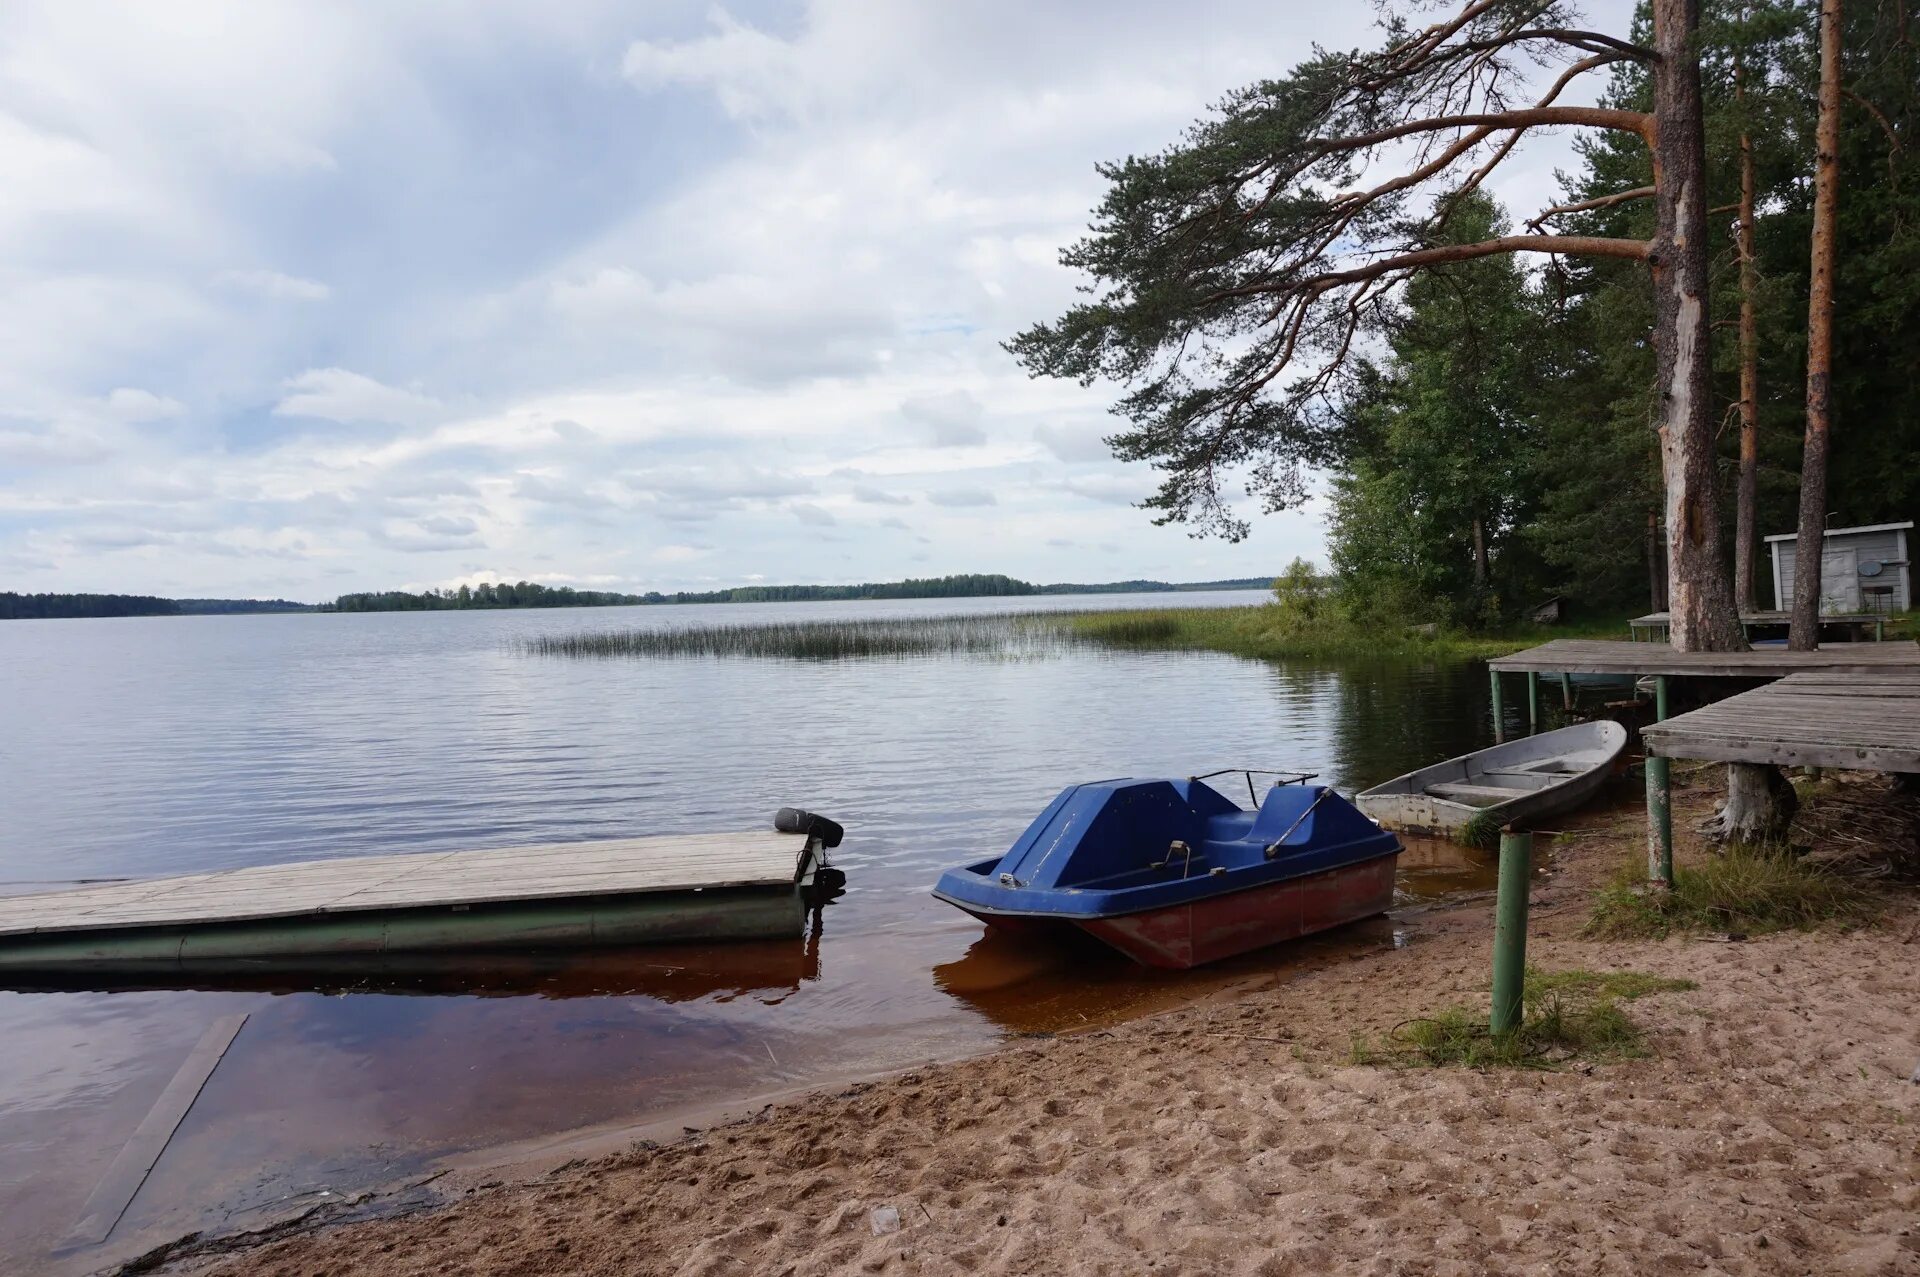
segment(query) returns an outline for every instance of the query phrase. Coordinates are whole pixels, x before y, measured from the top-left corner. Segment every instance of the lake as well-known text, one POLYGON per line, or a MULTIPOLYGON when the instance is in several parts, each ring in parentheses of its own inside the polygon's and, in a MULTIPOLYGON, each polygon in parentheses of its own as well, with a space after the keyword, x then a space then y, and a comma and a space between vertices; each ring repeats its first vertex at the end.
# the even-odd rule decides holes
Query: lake
MULTIPOLYGON (((1021 950, 983 941, 980 924, 927 895, 942 867, 1002 852, 1060 788, 1079 779, 1249 766, 1310 770, 1348 791, 1484 742, 1487 681, 1477 664, 1329 666, 1066 646, 1039 654, 844 660, 534 657, 522 647, 532 637, 630 626, 1260 602, 1262 594, 1222 593, 508 611, 22 621, 1 624, 0 894, 45 890, 83 878, 157 875, 313 858, 758 827, 781 805, 805 806, 842 822, 848 888, 806 943, 502 959, 338 988, 267 982, 250 989, 0 992, 0 1269, 41 1267, 126 1139, 212 1020, 241 1011, 251 1016, 115 1233, 109 1252, 127 1254, 192 1229, 256 1227, 299 1205, 394 1179, 450 1154, 607 1123, 663 1119, 713 1104, 990 1048, 1010 1034, 1061 1031, 1139 1013, 1232 980, 1393 942, 1391 923, 1368 924, 1201 973, 1145 973, 1099 951, 1021 950)), ((1404 860, 1402 886, 1414 898, 1485 885, 1484 864, 1429 848, 1404 860)), ((105 1251, 69 1258, 96 1267, 105 1251)))

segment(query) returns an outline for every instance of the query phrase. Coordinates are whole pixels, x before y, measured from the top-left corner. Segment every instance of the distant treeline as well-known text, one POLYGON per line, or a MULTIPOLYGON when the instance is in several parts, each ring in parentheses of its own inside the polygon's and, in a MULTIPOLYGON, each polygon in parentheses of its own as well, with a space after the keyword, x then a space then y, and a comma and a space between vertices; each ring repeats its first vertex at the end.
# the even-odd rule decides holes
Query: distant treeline
POLYGON ((1189 592, 1221 590, 1266 589, 1272 585, 1272 577, 1226 579, 1202 582, 1178 583, 1139 579, 1096 584, 1060 583, 1041 586, 1038 592, 1045 594, 1079 594, 1189 592))
POLYGON ((1189 583, 1135 580, 1095 584, 1037 585, 1001 574, 959 574, 935 578, 846 585, 755 585, 708 591, 626 593, 586 590, 521 581, 412 592, 400 590, 343 594, 333 604, 305 604, 282 599, 172 599, 154 596, 99 594, 22 594, 0 591, 0 619, 307 612, 312 611, 364 612, 645 605, 942 598, 1185 591, 1266 588, 1270 583, 1265 577, 1189 583))
POLYGON ((1272 583, 1269 578, 1246 578, 1181 584, 1144 580, 1091 584, 1037 585, 1001 574, 958 574, 936 578, 842 585, 752 585, 709 591, 649 592, 634 594, 575 590, 569 587, 550 587, 528 582, 483 584, 451 590, 365 592, 339 596, 332 610, 347 612, 495 608, 744 603, 981 597, 1144 592, 1175 592, 1229 589, 1264 589, 1272 583))
POLYGON ((583 591, 564 586, 553 587, 522 581, 515 583, 485 583, 471 587, 463 585, 456 590, 433 589, 417 593, 402 591, 363 592, 340 595, 331 610, 346 612, 407 611, 516 608, 588 607, 638 604, 649 601, 659 601, 659 597, 599 591, 583 591))
POLYGON ((966 574, 933 579, 851 585, 744 586, 714 591, 629 594, 546 586, 528 582, 483 584, 451 590, 369 592, 341 595, 332 607, 337 611, 455 610, 477 608, 557 607, 915 598, 964 597, 1035 594, 1041 591, 1031 584, 998 574, 966 574))
POLYGON ((266 600, 218 599, 173 599, 154 596, 78 593, 21 594, 13 592, 0 592, 0 619, 28 619, 183 615, 312 611, 314 606, 281 599, 266 600))

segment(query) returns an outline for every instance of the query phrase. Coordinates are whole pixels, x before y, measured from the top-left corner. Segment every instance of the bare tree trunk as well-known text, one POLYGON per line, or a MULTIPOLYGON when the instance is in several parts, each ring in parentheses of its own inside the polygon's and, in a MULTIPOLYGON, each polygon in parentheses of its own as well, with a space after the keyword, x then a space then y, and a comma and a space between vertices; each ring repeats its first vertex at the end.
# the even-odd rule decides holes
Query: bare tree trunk
POLYGON ((1653 155, 1657 193, 1652 265, 1655 290, 1655 347, 1661 421, 1658 428, 1665 485, 1671 642, 1681 651, 1731 651, 1745 648, 1725 563, 1719 519, 1712 405, 1704 133, 1698 51, 1695 44, 1701 0, 1652 0, 1654 45, 1660 59, 1654 69, 1653 155))
POLYGON ((1651 509, 1647 516, 1645 545, 1650 591, 1650 610, 1655 613, 1667 611, 1666 585, 1667 581, 1659 530, 1659 514, 1651 509))
POLYGON ((1841 97, 1841 0, 1822 0, 1820 10, 1821 71, 1816 138, 1808 339, 1807 405, 1789 649, 1805 652, 1816 648, 1822 587, 1827 469, 1830 433, 1833 288, 1839 172, 1838 156, 1841 97))
MULTIPOLYGON (((1736 499, 1735 594, 1738 607, 1745 612, 1758 611, 1755 578, 1757 483, 1757 321, 1754 295, 1757 283, 1755 247, 1755 171, 1751 135, 1744 121, 1739 141, 1741 191, 1740 195, 1738 248, 1741 298, 1739 318, 1740 398, 1739 466, 1736 499)), ((1745 108, 1744 68, 1738 49, 1733 62, 1736 99, 1745 108)))
POLYGON ((1727 769, 1727 798, 1717 814, 1707 821, 1702 831, 1712 840, 1752 845, 1781 842, 1798 808, 1797 794, 1778 768, 1768 764, 1731 763, 1727 769))
POLYGON ((1484 523, 1480 516, 1475 515, 1472 520, 1473 562, 1473 581, 1477 591, 1484 591, 1487 582, 1488 568, 1487 550, 1484 523))

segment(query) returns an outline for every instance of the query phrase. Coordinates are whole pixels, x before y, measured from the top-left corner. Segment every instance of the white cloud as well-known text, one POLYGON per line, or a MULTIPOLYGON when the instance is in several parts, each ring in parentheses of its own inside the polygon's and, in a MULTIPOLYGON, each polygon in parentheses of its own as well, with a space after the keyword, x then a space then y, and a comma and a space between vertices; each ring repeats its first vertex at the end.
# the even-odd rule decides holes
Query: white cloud
POLYGON ((114 390, 106 397, 103 407, 106 416, 115 421, 131 424, 177 417, 185 413, 185 407, 177 400, 145 390, 123 387, 114 390))
POLYGON ((902 416, 928 430, 932 446, 946 448, 968 447, 986 443, 987 435, 982 423, 984 410, 978 398, 963 389, 908 400, 901 405, 902 416))
POLYGON ((795 503, 789 507, 796 517, 805 525, 816 527, 834 527, 838 521, 831 512, 819 506, 808 503, 795 503))
POLYGON ((991 506, 999 503, 995 494, 985 488, 969 487, 933 491, 928 493, 928 500, 935 505, 950 508, 965 508, 991 506))
POLYGON ((1087 425, 1066 425, 1054 423, 1047 423, 1034 427, 1033 436, 1058 460, 1071 463, 1097 462, 1110 458, 1111 451, 1104 437, 1113 432, 1113 427, 1105 424, 1087 425))
MULTIPOLYGON (((0 557, 26 586, 223 595, 256 586, 303 598, 477 573, 638 589, 887 575, 909 542, 946 570, 1001 570, 1039 580, 1190 574, 1191 543, 1125 504, 1152 489, 1151 473, 1115 467, 1105 446, 1113 388, 1027 379, 1000 343, 1072 302, 1077 279, 1056 261, 1103 191, 1095 163, 1162 148, 1224 92, 1305 57, 1313 40, 1340 48, 1374 39, 1370 9, 1218 0, 1203 17, 1143 0, 1117 0, 1100 11, 989 0, 967 6, 819 0, 775 10, 605 4, 468 7, 451 45, 443 6, 180 3, 116 9, 30 0, 0 11, 0 425, 0 557)), ((1323 555, 1317 513, 1258 519, 1252 542, 1221 549, 1206 575, 1268 574, 1295 554, 1323 555)), ((1547 190, 1565 138, 1527 140, 1496 190, 1516 204, 1547 190)), ((1623 30, 1624 0, 1601 0, 1592 25, 1623 30)))
POLYGON ((437 400, 417 392, 387 385, 365 376, 342 368, 310 369, 286 381, 287 393, 273 409, 275 416, 319 418, 344 423, 374 422, 401 425, 421 425, 445 415, 437 400))
POLYGON ((323 282, 263 269, 250 270, 226 270, 218 273, 214 278, 216 285, 277 300, 322 301, 331 297, 331 288, 323 282))

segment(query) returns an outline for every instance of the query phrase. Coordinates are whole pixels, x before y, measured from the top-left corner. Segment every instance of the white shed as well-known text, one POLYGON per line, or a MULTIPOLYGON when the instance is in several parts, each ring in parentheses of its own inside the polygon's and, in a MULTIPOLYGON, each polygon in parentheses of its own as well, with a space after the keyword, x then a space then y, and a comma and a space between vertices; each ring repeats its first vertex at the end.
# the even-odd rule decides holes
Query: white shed
MULTIPOLYGON (((1907 540, 1914 521, 1827 529, 1822 552, 1822 613, 1890 612, 1908 610, 1912 601, 1907 540)), ((1765 537, 1771 552, 1776 609, 1787 612, 1792 607, 1797 536, 1793 532, 1765 537)))

